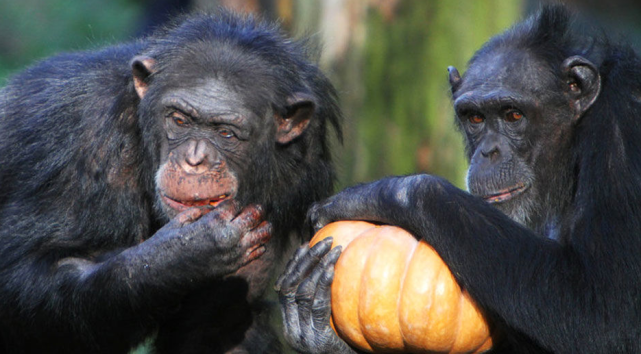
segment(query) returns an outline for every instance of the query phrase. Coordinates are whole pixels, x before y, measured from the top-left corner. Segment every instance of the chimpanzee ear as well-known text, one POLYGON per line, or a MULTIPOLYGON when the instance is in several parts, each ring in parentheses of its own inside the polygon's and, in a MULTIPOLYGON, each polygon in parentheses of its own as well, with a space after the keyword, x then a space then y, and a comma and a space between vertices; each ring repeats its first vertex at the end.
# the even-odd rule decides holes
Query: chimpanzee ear
POLYGON ((574 119, 578 120, 591 106, 595 102, 599 95, 601 90, 601 78, 597 68, 592 62, 580 56, 573 56, 566 59, 562 65, 562 70, 568 85, 567 89, 567 93, 571 101, 572 106, 575 111, 574 119))
POLYGON ((148 84, 147 79, 155 70, 155 59, 147 56, 137 56, 132 59, 131 64, 135 89, 138 95, 142 99, 147 92, 148 84))
POLYGON ((316 105, 312 96, 308 94, 299 92, 294 94, 287 99, 287 106, 282 113, 276 113, 276 122, 277 126, 276 139, 279 144, 287 144, 302 134, 308 126, 316 108, 316 105))
POLYGON ((457 69, 453 66, 449 66, 448 68, 450 88, 451 88, 451 93, 454 94, 459 87, 461 83, 461 77, 457 69))

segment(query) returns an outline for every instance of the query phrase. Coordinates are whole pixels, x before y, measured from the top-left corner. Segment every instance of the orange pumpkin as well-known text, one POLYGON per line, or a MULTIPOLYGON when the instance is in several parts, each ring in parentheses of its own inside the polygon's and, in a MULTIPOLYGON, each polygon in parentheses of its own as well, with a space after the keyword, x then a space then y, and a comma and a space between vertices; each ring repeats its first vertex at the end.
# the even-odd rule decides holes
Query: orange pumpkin
POLYGON ((332 325, 338 335, 351 345, 364 351, 377 353, 481 353, 492 348, 492 340, 488 326, 479 310, 466 292, 461 290, 448 268, 432 247, 423 241, 419 242, 405 230, 394 226, 380 226, 360 221, 339 221, 327 225, 318 232, 310 242, 310 247, 326 237, 333 236, 333 247, 340 245, 344 247, 335 267, 335 274, 331 289, 332 325))

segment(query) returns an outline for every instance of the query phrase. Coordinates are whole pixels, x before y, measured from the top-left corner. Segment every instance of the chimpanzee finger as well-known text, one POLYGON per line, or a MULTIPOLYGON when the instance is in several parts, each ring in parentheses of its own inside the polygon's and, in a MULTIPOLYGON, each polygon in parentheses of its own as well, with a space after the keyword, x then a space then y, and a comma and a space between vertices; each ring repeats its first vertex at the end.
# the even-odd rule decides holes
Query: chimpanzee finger
POLYGON ((202 216, 208 212, 200 208, 190 208, 175 216, 174 220, 178 224, 177 226, 181 227, 191 223, 197 220, 202 216))
POLYGON ((264 221, 252 230, 246 233, 241 237, 240 244, 241 249, 254 248, 254 246, 258 246, 266 244, 271 238, 273 229, 270 223, 264 221))
POLYGON ((333 238, 329 237, 315 244, 296 264, 293 271, 288 278, 284 281, 283 285, 287 288, 291 287, 294 284, 299 284, 301 280, 308 276, 318 263, 323 256, 331 249, 332 239, 333 238))
POLYGON ((292 258, 288 262, 285 267, 285 269, 282 273, 278 278, 274 286, 274 291, 281 292, 282 285, 285 279, 290 277, 291 273, 293 273, 295 266, 298 262, 301 257, 309 250, 308 243, 300 246, 296 251, 292 258))
POLYGON ((245 265, 258 258, 265 253, 266 249, 267 248, 263 245, 260 244, 258 245, 253 246, 245 252, 245 254, 244 259, 242 264, 245 265))
POLYGON ((253 229, 257 227, 264 219, 264 210, 262 206, 258 205, 249 205, 244 208, 238 215, 237 214, 231 222, 242 229, 253 229))
POLYGON ((341 253, 341 246, 338 246, 329 252, 323 259, 318 267, 319 273, 315 291, 311 308, 312 326, 319 329, 328 325, 330 320, 331 312, 331 286, 334 276, 334 267, 341 253))
POLYGON ((311 233, 315 233, 327 224, 334 220, 332 220, 327 217, 323 211, 325 212, 327 205, 331 204, 327 201, 320 203, 316 203, 312 205, 308 212, 305 225, 307 229, 311 229, 311 233))
POLYGON ((300 322, 302 328, 311 328, 313 319, 312 308, 313 308, 312 304, 315 303, 315 297, 321 276, 323 275, 327 268, 333 269, 334 264, 340 253, 340 247, 337 247, 322 258, 316 267, 311 271, 310 275, 301 282, 296 292, 295 298, 299 308, 300 322))
POLYGON ((238 214, 240 210, 240 204, 237 200, 229 199, 223 201, 216 206, 208 215, 212 215, 212 217, 220 219, 226 221, 230 221, 234 219, 238 214))
POLYGON ((290 344, 294 345, 300 341, 301 331, 299 320, 298 307, 295 298, 295 291, 288 288, 283 288, 283 291, 278 292, 278 299, 280 306, 283 323, 283 329, 285 338, 290 344))
POLYGON ((298 287, 295 294, 296 303, 298 304, 300 321, 302 328, 308 328, 311 324, 311 307, 316 289, 318 280, 323 271, 320 263, 311 271, 310 275, 303 280, 298 287))

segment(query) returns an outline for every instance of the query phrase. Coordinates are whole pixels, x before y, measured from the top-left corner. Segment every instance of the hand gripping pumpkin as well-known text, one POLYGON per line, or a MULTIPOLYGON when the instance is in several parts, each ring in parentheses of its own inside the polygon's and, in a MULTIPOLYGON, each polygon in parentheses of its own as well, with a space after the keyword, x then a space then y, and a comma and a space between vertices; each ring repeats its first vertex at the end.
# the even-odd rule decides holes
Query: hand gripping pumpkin
POLYGON ((327 225, 318 232, 310 242, 310 247, 326 237, 333 236, 333 247, 342 245, 343 249, 335 267, 335 274, 331 289, 332 325, 339 336, 351 345, 364 351, 378 353, 481 353, 491 348, 492 341, 487 323, 467 293, 461 290, 448 268, 434 250, 424 241, 419 242, 405 230, 394 226, 380 226, 360 221, 339 221, 327 225))

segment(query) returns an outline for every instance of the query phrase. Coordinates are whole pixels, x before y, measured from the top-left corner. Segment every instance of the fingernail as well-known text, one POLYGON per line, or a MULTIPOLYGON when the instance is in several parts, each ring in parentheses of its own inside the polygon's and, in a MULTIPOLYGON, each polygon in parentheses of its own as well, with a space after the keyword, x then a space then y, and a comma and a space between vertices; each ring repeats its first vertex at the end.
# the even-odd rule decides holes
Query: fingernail
POLYGON ((328 256, 328 261, 332 263, 336 263, 336 262, 340 256, 342 251, 342 246, 337 246, 328 253, 327 258, 328 256))
POLYGON ((327 250, 332 247, 331 246, 333 240, 332 240, 330 236, 328 239, 325 239, 315 245, 310 250, 318 254, 327 252, 327 250), (328 241, 329 238, 329 243, 328 241))

